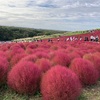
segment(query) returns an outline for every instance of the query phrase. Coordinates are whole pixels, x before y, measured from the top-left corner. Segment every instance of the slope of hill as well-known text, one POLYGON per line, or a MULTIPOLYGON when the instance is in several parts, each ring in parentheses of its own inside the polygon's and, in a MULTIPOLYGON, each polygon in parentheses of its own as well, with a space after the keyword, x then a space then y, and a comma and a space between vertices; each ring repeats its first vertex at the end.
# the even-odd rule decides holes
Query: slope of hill
POLYGON ((89 33, 91 33, 92 30, 87 30, 83 31, 79 31, 71 32, 72 31, 68 32, 69 31, 65 32, 61 32, 55 33, 57 34, 52 33, 54 31, 51 31, 51 33, 52 34, 45 34, 37 36, 24 38, 16 39, 12 40, 15 41, 19 42, 22 41, 32 41, 44 39, 52 38, 56 38, 70 36, 81 35, 82 34, 83 35, 89 33))
MULTIPOLYGON (((16 27, 2 26, 0 26, 0 41, 12 41, 10 40, 15 41, 25 40, 28 41, 29 40, 40 39, 55 38, 61 36, 66 36, 75 35, 88 33, 92 31, 93 30, 79 31, 72 32, 70 31, 71 32, 67 31, 63 31, 53 30, 39 29, 30 28, 16 27)), ((100 30, 100 29, 96 29, 99 30, 100 30)))
POLYGON ((17 39, 22 38, 31 37, 43 35, 49 35, 59 33, 64 33, 64 31, 59 31, 55 30, 57 31, 53 30, 49 30, 37 29, 27 28, 15 27, 1 26, 0 27, 0 41, 5 41, 17 39))

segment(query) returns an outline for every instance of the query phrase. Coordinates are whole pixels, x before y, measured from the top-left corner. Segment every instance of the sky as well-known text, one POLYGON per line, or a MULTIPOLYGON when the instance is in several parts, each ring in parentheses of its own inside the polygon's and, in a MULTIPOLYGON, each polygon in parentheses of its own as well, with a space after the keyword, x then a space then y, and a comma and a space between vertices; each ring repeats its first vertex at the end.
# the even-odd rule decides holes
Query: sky
POLYGON ((44 29, 60 30, 71 31, 86 30, 100 28, 100 0, 0 0, 0 25, 7 26, 27 27, 31 28, 44 29))

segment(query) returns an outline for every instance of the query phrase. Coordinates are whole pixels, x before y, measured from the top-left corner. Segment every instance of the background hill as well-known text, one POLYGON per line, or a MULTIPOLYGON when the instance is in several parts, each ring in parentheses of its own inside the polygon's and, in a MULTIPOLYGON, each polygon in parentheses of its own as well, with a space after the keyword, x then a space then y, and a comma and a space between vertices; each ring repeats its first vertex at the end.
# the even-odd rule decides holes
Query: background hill
POLYGON ((31 37, 44 35, 48 35, 55 34, 63 33, 66 31, 59 31, 55 30, 57 31, 53 30, 49 30, 37 29, 27 28, 15 27, 1 26, 0 27, 0 41, 7 41, 21 38, 31 37))
POLYGON ((69 31, 63 31, 53 30, 39 29, 29 28, 15 27, 11 26, 13 27, 7 26, 0 26, 0 41, 12 41, 10 40, 15 41, 26 40, 27 41, 31 40, 31 41, 35 39, 40 39, 55 38, 61 36, 67 36, 72 35, 83 34, 88 33, 93 30, 78 31, 73 32, 69 31))

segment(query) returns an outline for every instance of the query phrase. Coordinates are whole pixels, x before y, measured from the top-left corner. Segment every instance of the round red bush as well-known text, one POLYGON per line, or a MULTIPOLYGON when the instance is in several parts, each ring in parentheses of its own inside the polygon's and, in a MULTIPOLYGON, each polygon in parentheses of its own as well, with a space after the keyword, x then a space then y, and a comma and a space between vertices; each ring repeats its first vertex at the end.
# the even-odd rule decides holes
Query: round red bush
POLYGON ((68 67, 70 63, 71 60, 69 55, 64 52, 57 51, 56 53, 55 51, 55 55, 53 59, 52 58, 53 65, 58 65, 67 66, 68 67))
POLYGON ((100 77, 100 57, 99 57, 94 54, 86 54, 83 56, 83 60, 84 59, 91 61, 96 69, 98 70, 99 74, 99 79, 100 77))
POLYGON ((7 58, 6 55, 6 53, 2 51, 0 51, 0 57, 7 58))
POLYGON ((36 62, 36 64, 37 64, 39 69, 44 73, 51 68, 51 64, 49 60, 44 58, 40 59, 39 58, 36 62))
POLYGON ((74 52, 69 53, 69 55, 71 59, 72 60, 76 58, 81 58, 81 57, 78 53, 73 51, 74 52))
POLYGON ((17 43, 13 43, 10 47, 9 49, 12 50, 16 50, 22 47, 17 43))
POLYGON ((29 43, 27 47, 28 48, 34 49, 38 47, 38 45, 33 43, 29 43))
POLYGON ((24 53, 20 53, 22 54, 16 54, 11 58, 10 63, 10 68, 11 68, 16 64, 23 58, 27 55, 24 53))
POLYGON ((7 75, 9 66, 9 64, 6 58, 0 57, 0 85, 4 84, 5 83, 7 79, 7 75))
POLYGON ((26 61, 28 62, 24 61, 20 61, 19 63, 15 65, 9 73, 8 76, 8 83, 9 87, 10 87, 19 93, 25 94, 23 93, 28 94, 33 94, 39 89, 39 85, 40 81, 41 72, 38 68, 34 63, 30 62, 26 61))
POLYGON ((76 74, 74 73, 70 70, 64 67, 60 66, 54 66, 56 67, 52 67, 50 70, 49 69, 43 77, 41 83, 41 91, 43 98, 43 100, 77 100, 77 99, 81 92, 81 85, 79 80, 76 74))
POLYGON ((6 51, 6 55, 9 62, 10 61, 14 55, 19 54, 20 54, 24 53, 24 49, 20 48, 16 48, 18 49, 10 50, 10 49, 6 51))
POLYGON ((26 48, 25 52, 28 54, 33 54, 33 49, 31 48, 26 48))
POLYGON ((36 62, 37 59, 36 55, 32 54, 32 55, 25 56, 25 57, 20 60, 22 61, 27 61, 36 62))
POLYGON ((49 55, 47 53, 40 51, 36 52, 35 54, 38 59, 45 58, 49 59, 49 55))
POLYGON ((92 85, 96 83, 97 83, 99 75, 98 77, 98 71, 96 70, 91 62, 87 60, 85 60, 81 58, 76 58, 71 62, 70 69, 72 70, 77 74, 82 84, 82 85, 86 86, 84 85, 92 85))

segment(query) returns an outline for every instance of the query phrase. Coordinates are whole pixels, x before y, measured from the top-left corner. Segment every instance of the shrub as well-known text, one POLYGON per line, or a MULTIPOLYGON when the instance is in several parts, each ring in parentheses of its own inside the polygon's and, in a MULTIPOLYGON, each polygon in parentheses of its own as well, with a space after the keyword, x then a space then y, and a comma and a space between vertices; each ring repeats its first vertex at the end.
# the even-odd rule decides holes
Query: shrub
POLYGON ((67 46, 69 47, 65 50, 70 53, 74 51, 75 49, 75 48, 71 46, 67 46))
POLYGON ((0 57, 0 85, 4 84, 5 82, 6 84, 8 70, 9 64, 6 58, 0 57))
POLYGON ((53 47, 52 45, 50 49, 54 50, 58 50, 59 47, 57 45, 53 45, 53 47))
POLYGON ((49 59, 49 55, 47 53, 43 52, 39 52, 41 51, 35 53, 35 55, 36 55, 38 59, 45 58, 49 59))
POLYGON ((26 54, 24 53, 20 54, 17 54, 13 55, 13 56, 10 61, 10 67, 12 67, 19 62, 22 58, 26 56, 26 54))
POLYGON ((71 59, 72 60, 76 58, 81 58, 81 57, 78 53, 73 51, 74 52, 69 53, 69 55, 71 59))
POLYGON ((25 61, 20 61, 19 63, 15 65, 9 73, 8 78, 8 83, 9 87, 10 87, 19 93, 25 94, 23 93, 28 94, 33 94, 38 90, 39 86, 41 72, 35 64, 31 62, 25 61))
POLYGON ((99 57, 100 57, 100 52, 96 52, 92 54, 96 56, 99 57))
POLYGON ((77 100, 78 96, 80 95, 81 89, 81 85, 79 80, 75 73, 74 73, 70 70, 64 67, 60 66, 56 66, 54 67, 53 67, 49 70, 44 75, 41 82, 41 92, 43 96, 43 100, 77 100))
POLYGON ((26 47, 25 49, 25 44, 21 42, 19 42, 20 47, 24 49, 25 51, 26 47))
POLYGON ((98 79, 98 71, 94 68, 92 63, 90 61, 82 59, 83 58, 76 58, 71 62, 70 69, 72 70, 77 74, 82 84, 82 85, 86 86, 84 85, 92 85, 96 83, 97 83, 98 79))
POLYGON ((18 49, 10 50, 6 51, 6 55, 9 62, 10 61, 14 55, 19 54, 20 54, 24 53, 24 49, 20 48, 16 48, 18 49))
POLYGON ((68 57, 68 54, 64 53, 66 52, 61 52, 57 51, 55 54, 54 58, 52 59, 53 65, 57 65, 58 64, 64 66, 69 66, 71 60, 69 55, 68 57))
POLYGON ((24 51, 28 54, 33 54, 33 50, 34 49, 28 48, 24 51))
POLYGON ((1 51, 0 52, 0 57, 6 58, 6 56, 5 52, 1 51))
POLYGON ((36 63, 37 64, 39 69, 44 73, 51 68, 51 64, 49 60, 44 58, 37 60, 36 63))
POLYGON ((16 50, 22 47, 17 43, 13 43, 10 47, 10 50, 16 50))
POLYGON ((38 47, 38 45, 37 44, 29 43, 27 47, 28 48, 34 49, 38 47))
POLYGON ((92 54, 85 54, 83 57, 83 59, 86 59, 92 62, 95 68, 98 70, 99 74, 99 79, 100 77, 100 57, 96 56, 98 55, 92 54))
POLYGON ((21 59, 23 61, 27 61, 36 62, 37 58, 36 55, 32 54, 33 55, 29 55, 21 59))

